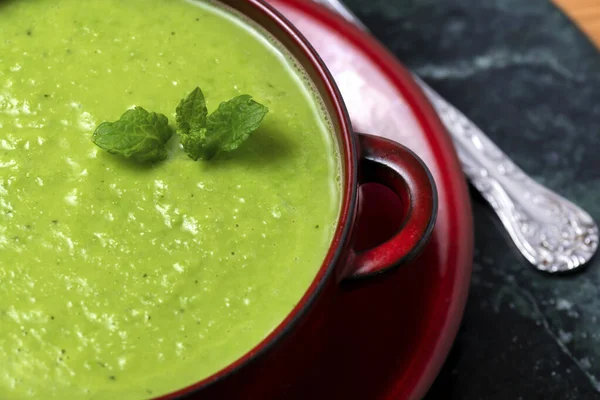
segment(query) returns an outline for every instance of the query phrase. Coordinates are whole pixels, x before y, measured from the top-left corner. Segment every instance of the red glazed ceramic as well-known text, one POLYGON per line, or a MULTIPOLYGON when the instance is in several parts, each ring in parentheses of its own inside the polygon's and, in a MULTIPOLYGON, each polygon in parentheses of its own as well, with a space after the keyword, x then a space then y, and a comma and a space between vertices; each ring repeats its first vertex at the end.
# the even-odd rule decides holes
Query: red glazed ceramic
MULTIPOLYGON (((309 370, 302 372, 307 376, 286 395, 286 399, 421 400, 440 370, 457 333, 467 298, 473 261, 473 222, 468 190, 462 168, 449 136, 435 112, 408 71, 402 65, 398 59, 366 32, 310 0, 267 0, 297 27, 316 49, 339 85, 355 129, 372 133, 407 145, 425 161, 436 182, 439 206, 433 234, 422 255, 397 273, 388 275, 383 279, 348 290, 346 286, 333 314, 334 322, 326 350, 309 370)), ((361 186, 361 202, 366 205, 360 213, 355 246, 369 248, 390 236, 399 225, 396 197, 377 184, 361 186)))
MULTIPOLYGON (((267 0, 297 27, 316 49, 338 84, 355 128, 406 144, 425 161, 436 182, 439 206, 434 231, 421 256, 402 269, 401 273, 389 274, 382 279, 350 289, 347 285, 332 315, 334 319, 324 351, 309 369, 301 372, 306 377, 285 395, 286 400, 305 399, 360 399, 421 400, 437 375, 455 338, 466 303, 473 261, 473 229, 469 194, 462 168, 447 132, 409 72, 401 64, 398 59, 367 33, 310 0, 267 0)), ((397 212, 401 205, 390 191, 375 183, 361 186, 361 208, 354 247, 369 248, 389 238, 400 225, 402 218, 397 212)))
MULTIPOLYGON (((473 261, 473 229, 469 194, 462 168, 449 136, 435 112, 408 71, 402 66, 398 59, 369 34, 310 0, 267 0, 296 26, 315 48, 338 84, 355 128, 408 145, 426 163, 436 182, 439 206, 434 231, 421 256, 397 273, 387 274, 384 278, 353 287, 344 286, 341 298, 332 314, 333 321, 329 334, 330 338, 316 363, 302 373, 307 376, 286 395, 286 400, 323 399, 421 400, 439 372, 456 336, 467 298, 473 261)), ((401 206, 390 192, 376 183, 361 186, 361 210, 354 247, 369 248, 386 239, 400 226, 402 217, 396 212, 401 206)))
POLYGON ((257 399, 286 397, 298 379, 318 358, 319 353, 327 339, 332 318, 330 314, 341 295, 343 285, 369 285, 370 281, 361 279, 387 272, 417 256, 430 238, 437 213, 437 194, 432 176, 421 160, 411 151, 396 142, 376 136, 353 132, 347 112, 339 91, 322 61, 303 36, 273 8, 260 0, 222 0, 226 4, 257 23, 279 40, 302 65, 320 92, 333 123, 341 154, 343 183, 341 208, 337 228, 328 253, 314 279, 297 305, 270 335, 249 352, 230 365, 196 384, 162 397, 168 399, 191 395, 200 398, 230 399, 234 398, 257 399), (353 229, 359 214, 359 186, 368 183, 378 183, 392 190, 401 201, 401 206, 396 212, 401 218, 401 223, 387 240, 370 248, 357 250, 354 245, 356 238, 361 236, 361 232, 353 229))

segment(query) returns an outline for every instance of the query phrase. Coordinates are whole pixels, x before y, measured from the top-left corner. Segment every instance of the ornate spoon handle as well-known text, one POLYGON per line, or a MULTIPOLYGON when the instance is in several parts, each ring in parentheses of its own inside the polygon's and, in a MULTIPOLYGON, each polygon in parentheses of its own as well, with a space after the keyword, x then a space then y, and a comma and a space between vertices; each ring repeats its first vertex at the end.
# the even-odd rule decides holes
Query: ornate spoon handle
POLYGON ((585 264, 595 253, 598 245, 598 228, 589 214, 574 204, 533 180, 525 173, 505 154, 475 125, 459 111, 444 100, 417 77, 418 82, 437 111, 439 116, 451 134, 465 173, 475 187, 495 210, 513 240, 523 255, 540 270, 550 272, 563 272, 573 270, 585 264))
MULTIPOLYGON (((598 227, 588 213, 556 193, 536 182, 524 172, 505 154, 470 120, 415 75, 416 80, 436 110, 441 120, 452 137, 465 174, 474 186, 493 207, 520 252, 539 270, 552 273, 571 271, 583 266, 596 252, 598 245, 598 227)), ((329 7, 353 23, 366 30, 365 26, 338 0, 314 0, 329 7)))

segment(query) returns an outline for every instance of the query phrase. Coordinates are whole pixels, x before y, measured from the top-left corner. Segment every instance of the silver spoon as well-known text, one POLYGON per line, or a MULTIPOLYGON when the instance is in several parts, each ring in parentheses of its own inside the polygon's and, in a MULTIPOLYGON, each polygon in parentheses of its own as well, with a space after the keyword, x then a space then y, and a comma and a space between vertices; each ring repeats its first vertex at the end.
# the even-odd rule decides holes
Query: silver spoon
MULTIPOLYGON (((596 252, 599 240, 597 225, 587 212, 534 180, 524 172, 505 154, 472 122, 461 112, 445 100, 417 76, 413 75, 436 110, 440 118, 451 135, 465 174, 474 186, 492 206, 517 247, 527 260, 542 272, 558 273, 576 270, 588 262, 596 252)), ((312 0, 330 8, 348 20, 366 31, 365 25, 339 0, 312 0)))

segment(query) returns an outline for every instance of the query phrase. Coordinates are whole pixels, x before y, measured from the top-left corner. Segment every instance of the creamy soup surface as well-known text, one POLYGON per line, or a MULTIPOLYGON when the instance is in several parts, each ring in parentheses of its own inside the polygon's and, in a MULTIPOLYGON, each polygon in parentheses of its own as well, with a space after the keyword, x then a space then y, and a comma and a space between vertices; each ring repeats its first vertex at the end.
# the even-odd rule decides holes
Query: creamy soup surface
POLYGON ((289 57, 252 25, 215 3, 180 0, 0 0, 0 399, 45 398, 139 399, 161 395, 197 382, 239 358, 272 331, 299 301, 321 264, 332 239, 340 204, 338 151, 326 118, 320 112, 319 100, 289 57), (98 123, 117 120, 124 111, 136 105, 167 115, 173 125, 176 105, 197 85, 203 89, 210 112, 236 95, 249 94, 270 109, 262 125, 241 148, 208 161, 193 162, 180 148, 176 136, 169 142, 169 159, 152 165, 140 165, 107 153, 93 145, 90 137, 98 123))

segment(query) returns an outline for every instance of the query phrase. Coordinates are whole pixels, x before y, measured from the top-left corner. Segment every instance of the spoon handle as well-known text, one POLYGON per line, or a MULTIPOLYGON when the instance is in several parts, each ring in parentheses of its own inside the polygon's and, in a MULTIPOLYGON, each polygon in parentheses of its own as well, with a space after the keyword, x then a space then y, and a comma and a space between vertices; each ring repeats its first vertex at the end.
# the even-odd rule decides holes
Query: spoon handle
POLYGON ((564 272, 576 269, 586 263, 596 251, 598 244, 598 228, 589 214, 574 204, 534 180, 523 171, 484 134, 480 129, 421 80, 416 78, 452 137, 465 174, 473 185, 491 205, 521 253, 538 269, 547 272, 564 272))
MULTIPOLYGON (((430 101, 452 138, 465 174, 474 186, 492 206, 517 247, 527 260, 539 270, 551 273, 571 271, 583 266, 596 252, 598 245, 598 227, 588 213, 551 190, 535 181, 517 166, 507 155, 472 122, 461 112, 445 100, 421 79, 414 75, 416 81, 430 101)), ((367 30, 360 20, 339 0, 313 0, 328 7, 361 28, 367 30)))

